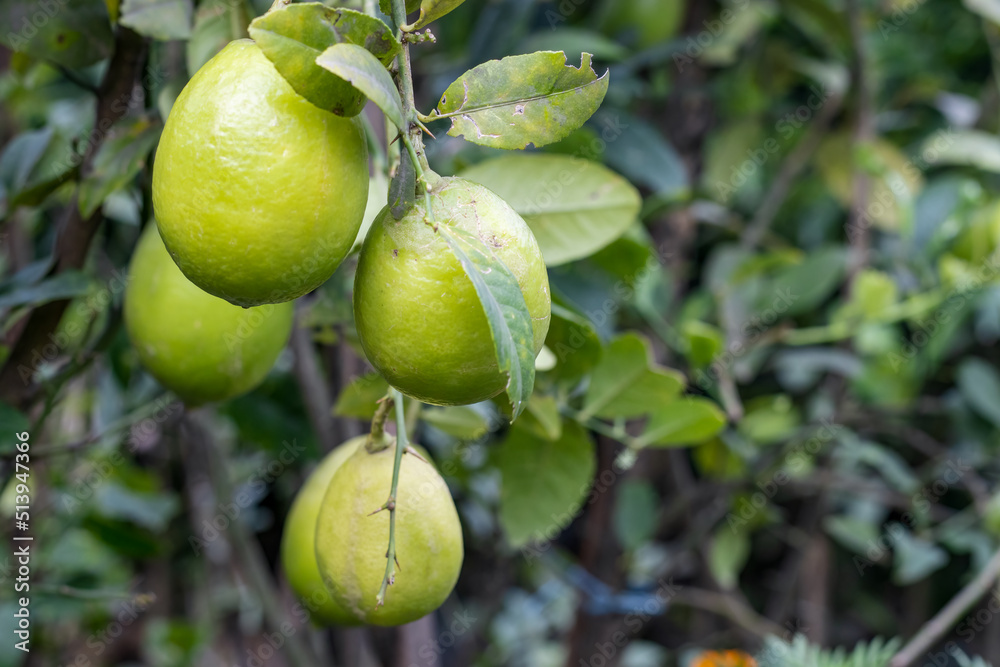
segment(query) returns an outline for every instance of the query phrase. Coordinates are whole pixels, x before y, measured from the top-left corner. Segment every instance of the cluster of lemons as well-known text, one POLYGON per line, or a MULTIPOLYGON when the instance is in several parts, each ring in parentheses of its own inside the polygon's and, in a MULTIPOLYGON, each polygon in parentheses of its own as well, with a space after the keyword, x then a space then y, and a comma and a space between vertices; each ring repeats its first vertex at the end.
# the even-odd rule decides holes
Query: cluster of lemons
MULTIPOLYGON (((262 382, 284 348, 293 325, 293 300, 321 286, 334 272, 357 242, 368 198, 369 172, 365 131, 358 118, 342 118, 317 107, 295 93, 253 41, 235 40, 196 73, 173 105, 160 140, 153 169, 153 200, 156 223, 145 230, 134 253, 125 302, 125 324, 142 364, 163 384, 192 406, 245 394, 262 382)), ((389 512, 377 512, 389 492, 394 462, 391 441, 364 448, 364 437, 339 446, 322 462, 301 491, 287 520, 282 549, 284 569, 293 588, 308 605, 318 623, 395 625, 415 620, 440 606, 456 584, 463 557, 461 526, 448 488, 426 455, 404 455, 397 494, 396 543, 402 568, 385 606, 375 603, 386 563, 389 512)), ((498 395, 508 380, 497 364, 487 320, 472 283, 445 241, 425 221, 426 210, 417 206, 398 221, 386 207, 376 217, 363 242, 355 278, 354 306, 358 335, 368 360, 394 387, 422 401, 442 405, 469 404, 498 395)), ((430 196, 435 222, 475 233, 516 276, 532 318, 535 352, 540 350, 549 325, 550 303, 547 276, 537 243, 521 217, 507 203, 482 186, 461 179, 435 177, 430 196)))

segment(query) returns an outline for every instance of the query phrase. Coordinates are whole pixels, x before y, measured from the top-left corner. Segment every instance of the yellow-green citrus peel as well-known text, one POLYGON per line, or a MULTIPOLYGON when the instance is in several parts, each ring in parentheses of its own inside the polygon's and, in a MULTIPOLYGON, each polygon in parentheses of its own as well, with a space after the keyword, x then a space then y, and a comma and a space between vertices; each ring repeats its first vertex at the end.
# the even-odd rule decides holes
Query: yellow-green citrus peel
POLYGON ((343 462, 363 446, 368 435, 354 438, 333 449, 320 463, 307 480, 296 497, 287 516, 281 543, 281 558, 284 571, 291 587, 310 613, 311 618, 318 625, 356 625, 362 621, 337 603, 323 582, 316 559, 315 540, 317 525, 321 504, 332 479, 343 462))
MULTIPOLYGON (((424 200, 419 197, 416 205, 398 222, 386 207, 376 218, 363 244, 355 280, 354 309, 358 334, 368 360, 395 388, 424 402, 441 405, 462 405, 489 399, 505 389, 508 378, 499 369, 487 320, 475 288, 444 239, 425 220, 424 200)), ((532 320, 534 351, 537 355, 543 345, 550 321, 550 295, 546 270, 537 242, 525 222, 506 202, 485 187, 459 178, 440 178, 431 193, 435 225, 452 225, 473 233, 512 271, 521 289, 532 320)))
POLYGON ((124 300, 124 318, 128 333, 142 363, 156 379, 190 405, 223 400, 248 392, 264 379, 287 342, 293 322, 293 305, 288 303, 245 309, 231 304, 201 290, 183 275, 166 250, 154 225, 150 224, 141 236, 132 260, 124 300))
POLYGON ((248 306, 289 301, 314 289, 329 278, 351 248, 361 224, 367 199, 368 184, 367 145, 359 118, 344 119, 315 106, 297 94, 253 41, 240 39, 229 44, 195 74, 174 103, 164 128, 153 167, 153 206, 164 242, 185 275, 202 289, 237 305, 248 306))
POLYGON ((384 626, 400 625, 416 620, 438 608, 446 599, 456 584, 463 560, 462 530, 454 503, 445 482, 430 463, 408 453, 402 457, 396 503, 395 551, 399 563, 394 582, 388 588, 384 605, 378 607, 376 600, 385 572, 390 516, 388 509, 372 514, 386 502, 391 486, 394 458, 394 446, 371 454, 360 446, 336 471, 320 507, 316 536, 316 556, 321 576, 338 603, 365 623, 384 626))

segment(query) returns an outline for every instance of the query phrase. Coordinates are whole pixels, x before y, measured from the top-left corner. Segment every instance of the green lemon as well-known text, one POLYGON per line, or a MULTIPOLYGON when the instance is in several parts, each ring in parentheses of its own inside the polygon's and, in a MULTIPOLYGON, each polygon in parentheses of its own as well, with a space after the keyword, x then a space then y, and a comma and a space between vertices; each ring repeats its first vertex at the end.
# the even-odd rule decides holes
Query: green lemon
MULTIPOLYGON (((488 322, 474 287, 446 242, 423 219, 425 213, 422 200, 402 219, 396 222, 387 208, 382 211, 372 225, 361 250, 354 286, 354 310, 358 335, 369 361, 395 387, 418 400, 439 405, 461 405, 485 400, 502 392, 508 379, 498 368, 488 322)), ((535 354, 541 350, 549 326, 550 298, 547 274, 537 242, 523 219, 502 199, 483 186, 458 178, 441 178, 430 194, 436 224, 451 225, 475 233, 516 276, 532 319, 535 354)))
POLYGON ((354 438, 335 448, 324 458, 307 480, 298 494, 287 517, 281 544, 281 557, 284 571, 291 587, 309 610, 314 622, 323 625, 352 625, 360 623, 357 618, 335 601, 323 582, 318 568, 315 549, 315 536, 320 507, 331 480, 344 461, 357 451, 367 439, 367 435, 354 438))
POLYGON ((158 381, 191 405, 223 400, 248 392, 263 380, 286 343, 292 328, 293 305, 289 303, 244 309, 204 292, 185 278, 168 253, 152 223, 142 234, 132 259, 124 301, 124 317, 127 330, 142 363, 158 381))
POLYGON ((297 95, 253 41, 240 39, 229 44, 195 74, 173 105, 157 150, 153 175, 153 203, 162 238, 183 273, 201 289, 240 306, 289 301, 314 289, 328 279, 352 247, 363 218, 368 190, 367 146, 361 121, 341 118, 319 108, 297 95))
POLYGON ((372 513, 384 504, 390 492, 394 460, 393 446, 372 454, 360 446, 335 472, 320 508, 316 532, 316 557, 321 576, 338 603, 365 623, 386 626, 405 624, 420 618, 438 608, 454 588, 463 562, 462 530, 455 506, 446 484, 431 464, 411 454, 403 455, 397 492, 395 537, 396 555, 399 563, 394 582, 388 589, 384 606, 376 606, 376 599, 385 571, 390 518, 388 510, 372 513))

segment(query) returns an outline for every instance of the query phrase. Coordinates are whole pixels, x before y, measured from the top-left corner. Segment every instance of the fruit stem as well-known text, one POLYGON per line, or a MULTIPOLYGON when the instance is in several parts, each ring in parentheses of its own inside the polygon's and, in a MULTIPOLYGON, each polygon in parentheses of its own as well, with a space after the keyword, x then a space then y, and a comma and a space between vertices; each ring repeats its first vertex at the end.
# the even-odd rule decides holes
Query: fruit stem
POLYGON ((413 164, 419 187, 423 192, 427 217, 432 223, 434 219, 429 192, 433 184, 428 180, 428 175, 432 174, 427 163, 421 134, 422 130, 415 107, 410 54, 410 43, 403 38, 402 28, 406 23, 405 0, 392 0, 392 18, 397 28, 402 46, 402 50, 397 58, 399 86, 403 107, 403 114, 407 127, 400 129, 400 136, 413 164))
POLYGON ((382 450, 388 447, 384 434, 384 426, 388 413, 392 406, 391 395, 387 395, 377 401, 377 407, 372 422, 370 432, 366 440, 365 447, 369 453, 374 453, 382 450))
POLYGON ((399 564, 396 556, 395 531, 396 507, 396 500, 402 457, 408 446, 403 399, 402 394, 394 388, 390 388, 395 407, 397 430, 394 465, 390 493, 388 499, 381 509, 387 509, 390 514, 390 523, 389 540, 386 555, 387 563, 384 577, 379 592, 376 597, 377 606, 384 605, 387 588, 394 583, 395 569, 399 564))

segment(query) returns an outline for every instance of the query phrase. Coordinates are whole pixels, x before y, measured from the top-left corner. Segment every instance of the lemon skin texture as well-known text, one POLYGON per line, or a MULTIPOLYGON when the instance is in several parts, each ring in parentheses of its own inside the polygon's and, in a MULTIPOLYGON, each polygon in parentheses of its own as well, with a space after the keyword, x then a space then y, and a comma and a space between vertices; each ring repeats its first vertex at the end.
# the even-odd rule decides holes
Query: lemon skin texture
MULTIPOLYGON (((354 285, 354 308, 357 331, 367 358, 392 386, 423 402, 440 405, 461 405, 487 400, 504 390, 508 378, 498 367, 487 319, 474 287, 444 239, 424 222, 424 202, 419 199, 416 206, 397 222, 386 207, 374 221, 362 247, 354 285)), ((501 198, 483 186, 458 178, 441 178, 430 194, 436 224, 451 225, 476 234, 515 275, 532 319, 534 353, 540 352, 549 326, 551 305, 547 273, 537 242, 523 219, 501 198)))
POLYGON ((307 480, 296 497, 287 516, 281 544, 281 559, 286 576, 291 587, 309 610, 312 620, 319 625, 357 625, 361 621, 335 601, 323 582, 316 559, 315 542, 317 523, 322 502, 332 478, 343 462, 364 445, 367 435, 354 438, 333 449, 320 463, 307 480))
POLYGON ((170 257, 154 225, 150 224, 141 236, 132 260, 124 300, 124 317, 127 331, 142 363, 156 379, 190 405, 223 400, 248 392, 264 379, 287 342, 293 322, 293 305, 289 303, 244 309, 204 292, 186 278, 170 257))
POLYGON ((400 625, 416 620, 435 610, 445 601, 457 582, 463 559, 462 531, 456 509, 446 484, 431 464, 411 454, 404 454, 401 465, 396 508, 396 554, 400 564, 393 584, 388 587, 384 606, 376 607, 376 598, 386 569, 386 551, 389 534, 389 511, 371 513, 384 504, 390 491, 394 459, 394 446, 372 454, 361 446, 335 473, 320 507, 316 536, 316 558, 324 581, 338 603, 365 623, 384 626, 400 625))
POLYGON ((163 241, 186 276, 203 290, 241 306, 289 301, 313 290, 328 279, 352 247, 363 218, 369 183, 365 134, 358 118, 344 119, 320 109, 296 94, 253 41, 240 39, 229 44, 195 74, 173 105, 157 149, 153 174, 153 204, 163 241))

